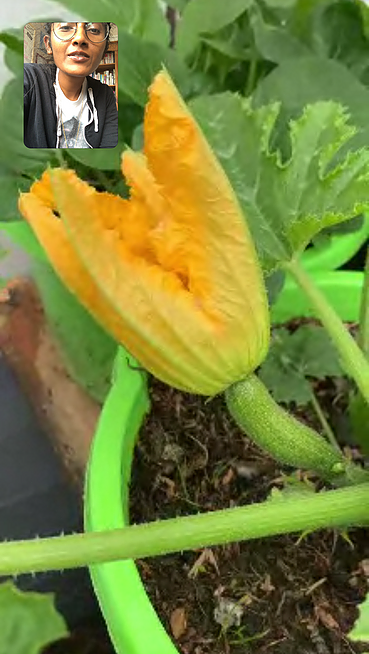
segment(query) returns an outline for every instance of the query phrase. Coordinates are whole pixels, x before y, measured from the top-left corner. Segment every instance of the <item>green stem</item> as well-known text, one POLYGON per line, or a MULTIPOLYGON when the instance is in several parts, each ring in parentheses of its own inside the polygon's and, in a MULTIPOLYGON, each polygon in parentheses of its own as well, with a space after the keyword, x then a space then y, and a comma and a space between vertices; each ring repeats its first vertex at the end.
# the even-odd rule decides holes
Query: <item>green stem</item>
POLYGON ((343 367, 349 376, 354 379, 364 398, 369 404, 369 363, 366 359, 364 354, 339 317, 320 290, 314 283, 297 260, 293 260, 284 264, 284 269, 291 273, 297 283, 309 299, 312 307, 314 308, 315 316, 320 319, 338 350, 341 357, 343 367))
POLYGON ((326 418, 319 402, 313 390, 311 388, 311 402, 316 413, 320 421, 326 435, 330 443, 335 450, 339 452, 341 451, 334 434, 326 418))
POLYGON ((359 324, 358 343, 359 346, 362 350, 367 359, 369 359, 369 247, 367 248, 364 272, 364 279, 361 300, 359 324))
POLYGON ((55 153, 55 157, 59 160, 60 166, 60 167, 65 168, 67 167, 66 161, 65 161, 62 150, 58 149, 56 149, 55 153))
POLYGON ((344 457, 342 453, 333 448, 322 436, 306 425, 300 422, 276 403, 263 383, 255 374, 250 376, 230 386, 225 392, 226 401, 228 410, 242 430, 260 447, 266 451, 278 461, 289 466, 311 470, 318 474, 322 479, 337 486, 360 483, 369 480, 369 472, 354 464, 344 457))
POLYGON ((245 91, 245 96, 247 97, 251 95, 254 89, 256 80, 258 62, 257 55, 254 51, 251 56, 250 64, 249 69, 245 91))
POLYGON ((287 500, 278 503, 270 501, 259 504, 138 525, 117 530, 50 538, 28 541, 7 542, 0 545, 0 575, 8 575, 78 567, 117 560, 142 558, 193 549, 287 533, 315 530, 328 527, 339 528, 367 524, 369 520, 369 483, 287 500))

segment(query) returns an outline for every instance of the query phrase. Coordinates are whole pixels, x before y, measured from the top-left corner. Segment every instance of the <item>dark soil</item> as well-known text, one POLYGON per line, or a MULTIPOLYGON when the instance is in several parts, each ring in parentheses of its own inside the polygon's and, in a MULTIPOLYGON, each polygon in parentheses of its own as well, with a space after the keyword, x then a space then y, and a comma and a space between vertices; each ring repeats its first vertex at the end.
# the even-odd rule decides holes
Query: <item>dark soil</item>
MULTIPOLYGON (((138 563, 149 596, 181 654, 296 654, 348 654, 362 652, 365 648, 349 642, 346 635, 358 615, 357 606, 365 596, 369 571, 369 547, 368 530, 355 529, 348 536, 329 529, 301 537, 297 534, 148 559, 138 563), (214 610, 227 606, 231 620, 236 606, 241 611, 240 624, 224 628, 215 619, 214 610)), ((282 474, 292 474, 291 470, 281 467, 244 437, 228 415, 221 397, 210 400, 181 393, 153 380, 151 384, 152 411, 141 434, 134 461, 131 500, 131 520, 136 523, 263 501, 274 487, 283 488, 282 474)), ((318 385, 315 389, 332 422, 344 433, 346 428, 341 419, 346 389, 341 379, 318 385)), ((307 409, 302 417, 319 430, 315 416, 307 409)), ((318 487, 319 481, 310 474, 310 480, 318 487)), ((351 453, 360 458, 358 451, 351 448, 351 453)))

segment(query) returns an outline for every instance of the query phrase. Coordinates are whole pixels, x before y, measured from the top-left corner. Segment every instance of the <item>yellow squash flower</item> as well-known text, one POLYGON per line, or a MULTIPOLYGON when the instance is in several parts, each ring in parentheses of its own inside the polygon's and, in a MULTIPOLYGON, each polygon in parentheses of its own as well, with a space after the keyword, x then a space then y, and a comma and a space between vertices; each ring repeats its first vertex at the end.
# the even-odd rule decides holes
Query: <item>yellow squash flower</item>
POLYGON ((144 123, 144 153, 125 151, 122 156, 122 172, 131 190, 129 200, 104 192, 99 192, 77 177, 73 170, 48 169, 19 200, 20 211, 31 226, 55 270, 65 284, 103 327, 125 346, 140 363, 159 379, 179 389, 211 396, 251 373, 265 357, 269 342, 269 320, 267 300, 262 275, 246 222, 228 178, 167 73, 163 70, 155 78, 150 88, 144 123))

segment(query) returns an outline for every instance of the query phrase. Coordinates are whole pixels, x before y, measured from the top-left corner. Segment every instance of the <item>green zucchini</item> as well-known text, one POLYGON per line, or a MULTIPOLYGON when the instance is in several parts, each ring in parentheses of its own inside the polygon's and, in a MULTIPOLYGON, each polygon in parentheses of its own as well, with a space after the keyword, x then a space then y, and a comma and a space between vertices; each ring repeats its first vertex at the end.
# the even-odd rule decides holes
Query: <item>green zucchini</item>
POLYGON ((256 375, 251 375, 245 379, 230 386, 225 392, 226 403, 230 413, 240 428, 245 432, 247 436, 279 462, 286 465, 313 471, 326 481, 338 486, 353 484, 369 481, 369 472, 355 465, 338 452, 319 434, 293 417, 276 403, 265 386, 256 375))

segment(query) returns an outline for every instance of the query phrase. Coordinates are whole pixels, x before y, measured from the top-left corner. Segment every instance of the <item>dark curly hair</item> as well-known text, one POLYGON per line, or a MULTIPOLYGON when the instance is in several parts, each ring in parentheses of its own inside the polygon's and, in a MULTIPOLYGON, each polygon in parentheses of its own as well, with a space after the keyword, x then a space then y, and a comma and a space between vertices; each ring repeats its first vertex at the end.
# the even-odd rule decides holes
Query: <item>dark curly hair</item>
MULTIPOLYGON (((53 23, 51 22, 47 22, 45 23, 44 24, 45 34, 49 37, 50 43, 51 41, 51 31, 53 23)), ((103 58, 108 50, 110 41, 109 40, 109 34, 106 40, 104 52, 103 51, 102 58, 103 58)), ((108 26, 110 31, 112 23, 108 22, 103 23, 108 26)))

